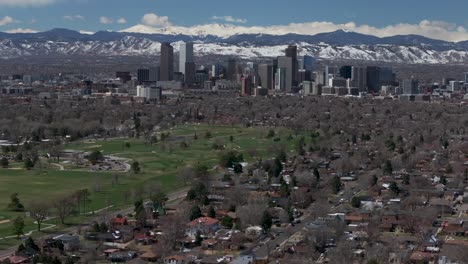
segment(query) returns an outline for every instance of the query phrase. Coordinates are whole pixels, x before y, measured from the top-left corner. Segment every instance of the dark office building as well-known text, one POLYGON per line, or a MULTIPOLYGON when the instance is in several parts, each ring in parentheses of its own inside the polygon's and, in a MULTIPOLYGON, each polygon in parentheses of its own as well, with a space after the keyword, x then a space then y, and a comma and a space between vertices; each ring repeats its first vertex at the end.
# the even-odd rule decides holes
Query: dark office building
POLYGON ((386 67, 382 67, 380 71, 380 86, 389 85, 395 86, 396 85, 395 81, 396 77, 394 73, 393 72, 392 68, 386 67))
POLYGON ((225 79, 232 81, 236 81, 237 79, 237 64, 235 59, 233 58, 228 59, 228 60, 226 64, 226 75, 225 79))
POLYGON ((305 81, 312 81, 312 72, 308 70, 302 69, 301 68, 298 72, 298 83, 301 84, 305 81))
POLYGON ((174 65, 174 57, 173 52, 174 54, 173 47, 169 44, 171 43, 162 43, 161 46, 160 68, 160 80, 163 81, 173 81, 174 65))
POLYGON ((193 84, 195 81, 195 77, 196 67, 194 62, 186 62, 185 65, 185 83, 188 84, 193 84))
POLYGON ((298 69, 297 50, 297 46, 290 45, 285 51, 286 58, 287 57, 293 58, 292 59, 292 86, 297 86, 298 84, 298 69))
POLYGON ((266 64, 262 64, 260 65, 259 66, 259 70, 258 74, 260 79, 261 86, 264 88, 271 89, 273 89, 274 74, 273 73, 273 65, 266 64))
POLYGON ((381 88, 380 75, 381 69, 380 67, 370 66, 368 67, 367 68, 367 82, 368 92, 371 93, 377 93, 379 92, 381 88))
POLYGON ((248 77, 243 77, 241 80, 241 95, 244 96, 250 96, 253 94, 252 79, 250 76, 246 76, 248 77))
POLYGON ((203 88, 205 83, 205 82, 209 80, 209 75, 207 71, 205 70, 197 70, 195 74, 195 82, 200 86, 198 87, 203 88))
POLYGON ((342 66, 340 69, 340 76, 344 78, 345 79, 352 79, 352 66, 342 66))
POLYGON ((138 82, 142 83, 145 82, 149 82, 150 80, 150 70, 148 69, 138 69, 137 72, 137 78, 138 82))
POLYGON ((118 78, 124 83, 125 83, 131 80, 131 77, 130 72, 116 72, 116 78, 118 78))
POLYGON ((160 81, 160 67, 158 66, 154 67, 150 67, 149 70, 149 81, 151 82, 155 82, 160 81))

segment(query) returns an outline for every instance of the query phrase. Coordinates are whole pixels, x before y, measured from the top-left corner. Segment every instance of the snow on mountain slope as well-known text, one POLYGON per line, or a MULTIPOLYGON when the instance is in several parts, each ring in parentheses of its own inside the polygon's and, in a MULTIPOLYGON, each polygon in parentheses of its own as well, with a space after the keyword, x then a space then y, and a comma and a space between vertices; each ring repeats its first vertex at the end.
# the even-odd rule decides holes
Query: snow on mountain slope
MULTIPOLYGON (((160 54, 160 42, 141 37, 126 36, 117 40, 107 41, 94 40, 90 41, 80 40, 56 41, 34 41, 23 39, 6 39, 0 40, 0 58, 10 58, 23 56, 44 55, 75 55, 128 56, 155 56, 160 54)), ((441 63, 468 63, 468 50, 450 50, 438 51, 424 46, 380 45, 332 45, 324 43, 314 44, 299 41, 297 44, 300 55, 309 55, 326 59, 342 59, 412 63, 428 63, 432 64, 441 63)), ((246 59, 262 57, 275 57, 283 55, 286 45, 253 45, 245 41, 240 44, 230 44, 219 42, 213 42, 195 41, 195 54, 199 56, 208 55, 221 55, 241 57, 246 59)), ((179 40, 172 43, 177 51, 180 44, 179 40)))

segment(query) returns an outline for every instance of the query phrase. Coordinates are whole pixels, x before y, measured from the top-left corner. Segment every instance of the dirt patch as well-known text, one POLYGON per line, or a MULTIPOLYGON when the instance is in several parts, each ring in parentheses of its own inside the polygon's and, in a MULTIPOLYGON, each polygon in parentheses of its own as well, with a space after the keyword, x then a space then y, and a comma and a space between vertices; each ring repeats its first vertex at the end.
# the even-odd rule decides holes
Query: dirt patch
POLYGON ((93 145, 89 146, 86 146, 86 149, 93 149, 102 147, 102 145, 93 145))
POLYGON ((10 220, 0 220, 0 224, 6 224, 10 222, 10 220))

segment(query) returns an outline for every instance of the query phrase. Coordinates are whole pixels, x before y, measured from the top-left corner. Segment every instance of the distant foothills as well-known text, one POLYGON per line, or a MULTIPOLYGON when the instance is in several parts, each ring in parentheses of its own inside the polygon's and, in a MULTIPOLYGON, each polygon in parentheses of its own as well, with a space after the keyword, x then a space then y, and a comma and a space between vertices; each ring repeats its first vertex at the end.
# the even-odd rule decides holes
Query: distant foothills
POLYGON ((124 56, 159 55, 161 42, 171 42, 177 51, 180 42, 195 42, 195 52, 198 56, 211 55, 218 55, 235 56, 247 59, 267 57, 275 57, 281 55, 287 45, 296 45, 300 54, 313 56, 317 58, 372 61, 379 61, 403 63, 460 64, 468 63, 468 41, 454 42, 433 39, 417 35, 401 35, 382 38, 343 30, 313 35, 288 34, 282 35, 256 34, 237 34, 221 36, 212 35, 207 31, 199 32, 195 34, 178 34, 170 31, 150 34, 145 33, 100 31, 92 34, 65 29, 53 29, 45 32, 29 33, 6 33, 0 32, 0 58, 11 58, 23 56, 46 55, 85 55, 124 56))

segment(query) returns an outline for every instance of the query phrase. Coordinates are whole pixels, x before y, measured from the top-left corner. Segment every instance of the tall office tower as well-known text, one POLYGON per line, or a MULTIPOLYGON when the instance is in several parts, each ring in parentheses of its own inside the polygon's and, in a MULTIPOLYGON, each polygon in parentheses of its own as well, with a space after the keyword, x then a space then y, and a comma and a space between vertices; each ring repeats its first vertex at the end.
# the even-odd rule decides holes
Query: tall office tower
POLYGON ((465 72, 464 75, 464 82, 467 83, 468 83, 468 72, 465 72))
POLYGON ((325 75, 324 72, 318 71, 314 72, 313 71, 312 77, 314 78, 312 78, 315 82, 315 83, 323 85, 325 84, 324 75, 325 75))
POLYGON ((460 90, 460 86, 458 81, 450 81, 449 84, 449 90, 453 92, 458 91, 460 90))
POLYGON ((160 70, 160 80, 163 81, 172 81, 173 79, 174 67, 173 52, 173 48, 170 43, 162 43, 161 46, 160 70))
POLYGON ((329 80, 339 74, 339 68, 335 66, 325 66, 324 77, 324 86, 331 86, 331 83, 330 85, 329 80))
POLYGON ((211 77, 218 77, 222 75, 223 73, 223 66, 220 64, 215 64, 213 65, 212 66, 211 73, 211 77))
POLYGON ((205 82, 209 80, 209 75, 207 71, 203 69, 204 70, 197 70, 195 74, 195 82, 200 86, 198 87, 203 88, 205 83, 205 82))
POLYGON ((186 69, 187 62, 188 63, 194 63, 194 56, 193 45, 192 41, 187 43, 182 43, 180 44, 179 53, 179 72, 182 72, 185 76, 189 75, 193 75, 194 77, 195 72, 195 68, 192 73, 187 74, 186 69))
POLYGON ((346 79, 351 79, 352 77, 352 66, 342 66, 340 69, 340 76, 346 79))
POLYGON ((150 80, 150 70, 148 69, 138 69, 137 72, 137 78, 138 82, 142 83, 145 82, 149 82, 150 80))
POLYGON ((160 67, 158 66, 154 66, 156 67, 150 67, 149 70, 149 81, 152 82, 156 82, 160 80, 160 67))
POLYGON ((278 57, 278 67, 279 69, 283 69, 285 72, 285 84, 284 91, 282 88, 282 91, 289 92, 291 92, 292 88, 294 85, 294 78, 296 75, 294 69, 295 69, 294 65, 294 61, 293 57, 278 57))
POLYGON ((314 66, 315 62, 315 61, 314 57, 306 55, 304 55, 302 61, 303 59, 303 69, 310 71, 313 71, 314 66))
POLYGON ((380 78, 380 82, 379 91, 382 85, 395 85, 395 75, 393 72, 392 68, 388 67, 381 67, 380 70, 380 75, 379 80, 380 78))
POLYGON ((357 89, 358 87, 359 92, 366 92, 367 90, 367 69, 364 67, 352 67, 352 69, 351 78, 353 82, 353 87, 354 85, 357 89))
POLYGON ((253 89, 252 88, 252 80, 251 76, 246 76, 248 77, 243 77, 241 80, 241 95, 244 96, 251 96, 252 94, 253 89))
POLYGON ((263 64, 259 65, 259 76, 261 85, 263 88, 272 89, 273 89, 273 83, 274 79, 273 72, 273 66, 268 64, 263 64))
POLYGON ((227 60, 226 65, 226 74, 225 79, 232 81, 236 81, 237 79, 237 64, 235 59, 233 58, 231 58, 227 60))
POLYGON ((418 81, 413 79, 407 79, 402 81, 402 90, 403 94, 408 95, 414 95, 419 94, 418 87, 418 81))
POLYGON ((286 74, 287 70, 284 68, 279 68, 278 66, 275 76, 275 90, 282 91, 282 92, 286 91, 286 78, 287 80, 286 74))
POLYGON ((293 72, 292 79, 292 86, 297 86, 298 84, 297 77, 298 73, 298 69, 297 50, 297 46, 291 45, 289 45, 285 52, 286 57, 288 57, 292 59, 292 74, 293 72))
POLYGON ((380 74, 381 69, 380 67, 370 66, 368 67, 367 68, 367 80, 368 92, 371 93, 377 93, 379 92, 381 87, 380 74))
POLYGON ((196 67, 194 62, 186 62, 185 65, 185 83, 188 84, 193 84, 195 81, 195 77, 196 67))

